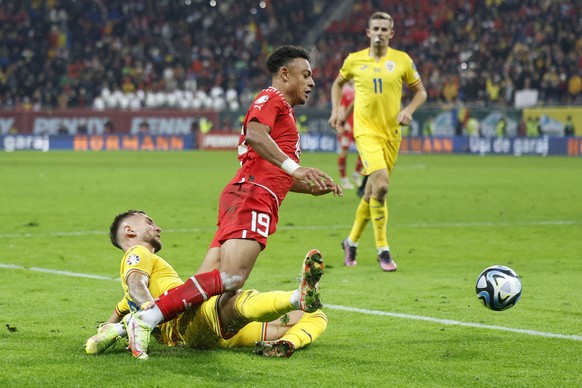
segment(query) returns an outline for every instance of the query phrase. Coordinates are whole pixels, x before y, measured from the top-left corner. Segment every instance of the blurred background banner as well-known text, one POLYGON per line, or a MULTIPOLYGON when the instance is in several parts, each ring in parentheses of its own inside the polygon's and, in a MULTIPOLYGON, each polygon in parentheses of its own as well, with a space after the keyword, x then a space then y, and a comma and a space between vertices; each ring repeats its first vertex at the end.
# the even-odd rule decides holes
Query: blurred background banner
POLYGON ((144 110, 134 111, 114 110, 96 111, 88 109, 74 109, 29 111, 18 109, 13 110, 0 110, 0 134, 71 135, 80 134, 97 135, 117 133, 164 135, 185 135, 198 132, 200 123, 205 121, 218 126, 219 113, 211 110, 180 111, 174 110, 144 110))
POLYGON ((8 152, 19 151, 41 151, 45 152, 53 150, 84 151, 180 151, 197 149, 197 140, 195 136, 191 135, 123 135, 119 134, 105 135, 17 135, 0 135, 0 149, 8 152))
MULTIPOLYGON (((51 150, 90 151, 183 151, 196 149, 205 150, 236 150, 240 134, 229 132, 210 132, 206 134, 172 135, 122 134, 100 135, 0 135, 0 149, 8 152, 25 150, 46 152, 51 150)), ((516 156, 529 155, 547 156, 551 155, 574 156, 582 156, 582 138, 568 137, 481 137, 477 136, 429 137, 408 136, 402 139, 401 153, 432 154, 454 154, 465 153, 481 155, 512 155, 516 156)), ((336 136, 328 133, 302 133, 301 138, 302 152, 338 152, 336 136)), ((353 146, 351 152, 357 152, 353 146)))
MULTIPOLYGON (((196 149, 217 150, 236 149, 240 135, 240 124, 245 111, 177 110, 150 110, 128 111, 115 109, 99 111, 79 109, 28 111, 14 109, 0 111, 0 149, 7 151, 32 150, 118 151, 122 150, 145 151, 176 151, 196 149)), ((563 155, 578 156, 582 154, 580 133, 582 126, 582 107, 548 107, 528 108, 523 110, 492 107, 462 107, 452 105, 438 108, 434 107, 423 108, 416 112, 411 125, 403 128, 403 138, 401 149, 402 153, 452 153, 534 155, 563 155), (565 126, 568 121, 575 127, 574 136, 565 136, 565 126), (499 124, 502 118, 505 123, 503 133, 499 133, 499 124)), ((327 125, 329 110, 316 108, 299 108, 296 115, 298 128, 301 134, 303 152, 337 152, 338 148, 336 133, 327 125)), ((357 152, 353 144, 350 151, 357 152)))
MULTIPOLYGON (((150 110, 128 111, 115 109, 100 111, 83 109, 33 111, 15 110, 0 110, 0 134, 70 135, 81 134, 97 135, 117 133, 124 134, 185 135, 198 133, 225 132, 240 133, 240 126, 246 112, 241 110, 233 111, 195 110, 188 111, 174 110, 150 110)), ((435 137, 466 136, 479 136, 489 137, 498 136, 497 126, 501 117, 506 121, 505 136, 520 136, 519 127, 521 121, 536 120, 540 127, 540 135, 557 136, 564 136, 566 123, 570 120, 575 130, 574 135, 582 136, 582 107, 539 107, 520 110, 509 108, 502 109, 498 107, 467 107, 455 105, 446 105, 441 107, 423 107, 416 112, 410 126, 403 131, 404 135, 423 136, 427 134, 426 128, 430 125, 430 134, 435 137)), ((296 112, 297 125, 300 133, 335 133, 328 124, 329 110, 318 108, 300 108, 296 112)))

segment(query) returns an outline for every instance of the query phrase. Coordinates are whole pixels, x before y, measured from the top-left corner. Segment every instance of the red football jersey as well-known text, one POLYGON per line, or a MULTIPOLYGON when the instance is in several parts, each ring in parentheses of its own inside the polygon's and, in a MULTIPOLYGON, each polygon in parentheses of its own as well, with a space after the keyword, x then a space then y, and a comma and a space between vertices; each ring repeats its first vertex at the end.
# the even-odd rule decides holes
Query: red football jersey
POLYGON ((238 150, 241 167, 231 182, 248 182, 256 184, 273 193, 277 198, 280 205, 292 186, 294 178, 280 168, 265 160, 249 146, 245 142, 247 124, 253 119, 271 128, 270 136, 284 153, 299 164, 300 151, 300 139, 294 115, 294 110, 285 99, 282 93, 274 87, 269 87, 258 94, 248 110, 244 120, 238 150))

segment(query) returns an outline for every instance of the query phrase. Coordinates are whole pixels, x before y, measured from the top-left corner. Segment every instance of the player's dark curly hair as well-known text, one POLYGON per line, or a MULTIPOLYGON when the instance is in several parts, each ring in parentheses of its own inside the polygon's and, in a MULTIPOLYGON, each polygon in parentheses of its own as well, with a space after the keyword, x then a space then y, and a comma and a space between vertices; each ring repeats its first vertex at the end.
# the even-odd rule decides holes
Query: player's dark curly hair
POLYGON ((269 56, 266 61, 266 66, 270 74, 272 75, 276 74, 278 70, 282 67, 286 65, 291 61, 296 58, 303 58, 309 61, 310 57, 309 53, 304 48, 290 45, 284 45, 274 50, 269 56))
POLYGON ((118 248, 123 250, 119 244, 117 236, 119 228, 124 219, 132 215, 137 214, 147 214, 143 211, 139 210, 130 210, 116 215, 110 227, 110 231, 109 236, 111 241, 114 246, 118 248))

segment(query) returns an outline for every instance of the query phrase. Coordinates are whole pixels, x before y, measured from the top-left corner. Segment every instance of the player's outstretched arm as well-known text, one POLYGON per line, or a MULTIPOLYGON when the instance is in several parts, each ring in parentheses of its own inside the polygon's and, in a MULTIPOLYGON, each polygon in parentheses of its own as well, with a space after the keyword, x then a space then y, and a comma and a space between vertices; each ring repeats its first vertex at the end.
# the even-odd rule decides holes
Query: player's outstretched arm
MULTIPOLYGON (((306 167, 301 167, 281 150, 269 134, 270 128, 267 126, 256 121, 251 121, 247 126, 245 141, 251 147, 264 159, 286 171, 289 175, 293 176, 296 180, 300 180, 314 186, 317 192, 332 189, 330 192, 334 191, 337 195, 342 195, 340 187, 334 184, 328 184, 334 181, 324 172, 316 168, 306 167)), ((320 193, 325 195, 325 192, 320 193)))
POLYGON ((269 134, 270 132, 270 127, 256 121, 252 121, 247 124, 246 131, 245 142, 255 150, 262 158, 275 165, 280 167, 282 164, 288 157, 279 147, 269 134))

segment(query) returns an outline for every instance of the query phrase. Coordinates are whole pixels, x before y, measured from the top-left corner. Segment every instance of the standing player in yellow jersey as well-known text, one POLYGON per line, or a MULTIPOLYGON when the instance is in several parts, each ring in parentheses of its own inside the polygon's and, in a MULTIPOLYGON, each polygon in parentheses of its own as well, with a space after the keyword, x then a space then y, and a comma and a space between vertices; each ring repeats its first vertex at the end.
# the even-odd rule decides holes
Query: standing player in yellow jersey
POLYGON ((390 176, 397 159, 401 141, 401 125, 409 125, 413 114, 426 100, 427 94, 412 60, 406 53, 389 47, 390 39, 394 36, 393 21, 389 14, 382 12, 375 12, 369 19, 366 32, 370 40, 370 48, 348 54, 331 89, 332 110, 329 122, 336 129, 345 118, 339 115, 339 104, 342 94, 342 86, 350 80, 354 79, 355 91, 354 118, 354 138, 364 167, 362 174, 369 176, 366 189, 356 212, 355 220, 349 235, 342 243, 345 254, 344 265, 355 266, 358 242, 368 222, 372 220, 379 263, 383 271, 395 271, 397 267, 390 254, 386 233, 388 215, 387 198, 390 176), (402 87, 403 82, 414 91, 414 96, 408 105, 401 109, 402 87))
MULTIPOLYGON (((308 345, 320 336, 327 326, 327 317, 317 308, 321 306, 317 289, 317 285, 323 272, 323 262, 318 250, 312 250, 307 254, 302 271, 302 282, 296 291, 275 291, 259 293, 255 290, 236 291, 233 298, 212 297, 200 304, 190 304, 186 296, 184 312, 158 326, 160 330, 159 341, 170 346, 187 346, 197 348, 227 348, 243 346, 255 346, 255 353, 267 356, 289 357, 296 350, 308 345)), ((111 239, 113 244, 125 252, 121 264, 121 278, 124 295, 106 324, 102 325, 97 334, 88 339, 85 346, 86 354, 100 354, 116 342, 117 338, 128 335, 127 327, 133 323, 131 312, 152 307, 156 299, 163 295, 177 293, 184 283, 169 263, 156 254, 161 248, 161 230, 149 216, 141 211, 131 210, 117 215, 111 226, 111 239)), ((146 351, 149 340, 149 330, 146 339, 141 343, 129 337, 129 347, 135 356, 142 359, 148 358, 146 351)), ((189 279, 197 283, 200 275, 196 275, 189 279)))

